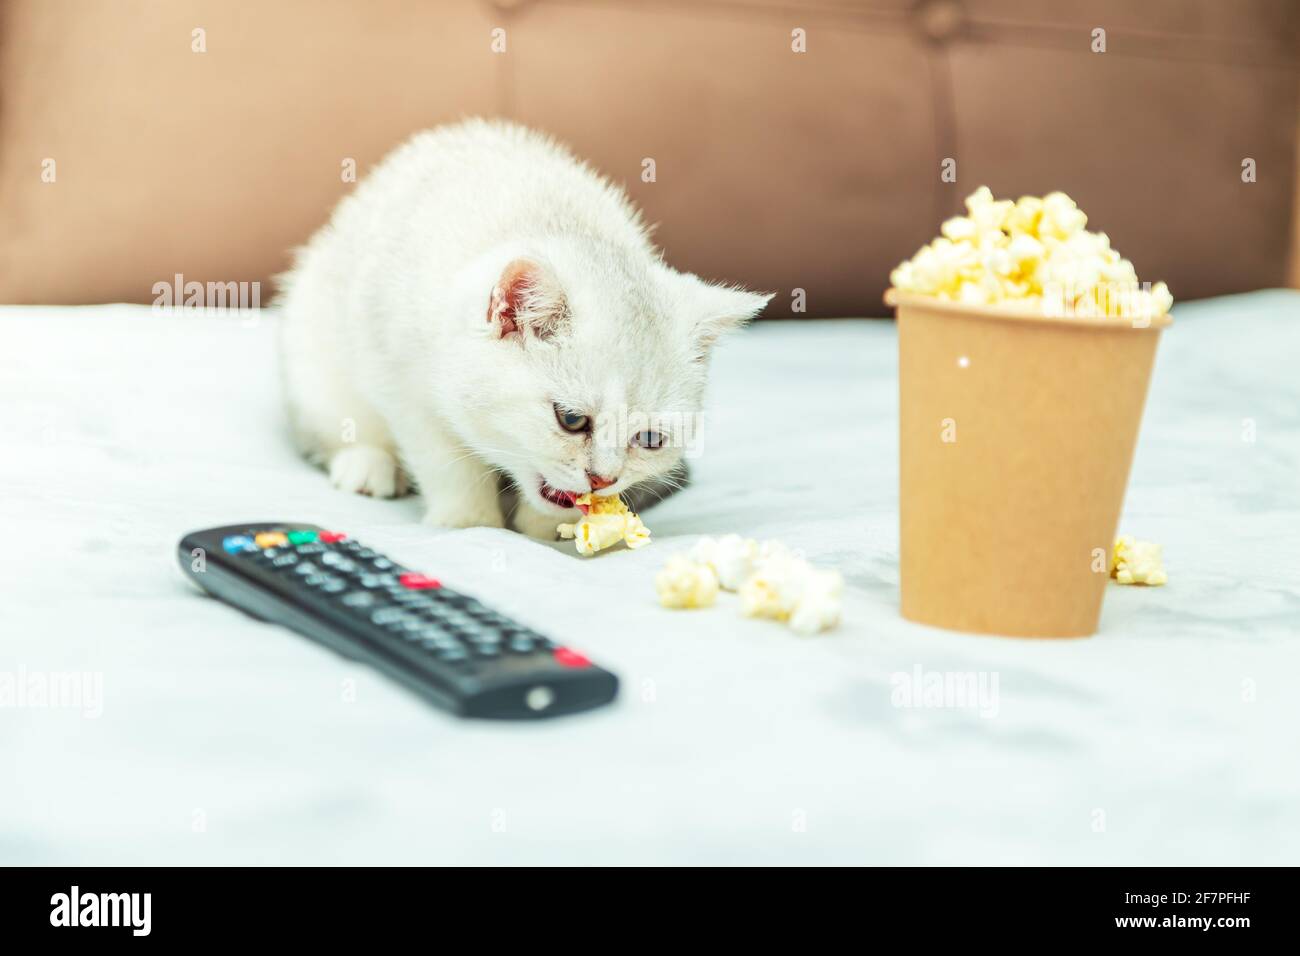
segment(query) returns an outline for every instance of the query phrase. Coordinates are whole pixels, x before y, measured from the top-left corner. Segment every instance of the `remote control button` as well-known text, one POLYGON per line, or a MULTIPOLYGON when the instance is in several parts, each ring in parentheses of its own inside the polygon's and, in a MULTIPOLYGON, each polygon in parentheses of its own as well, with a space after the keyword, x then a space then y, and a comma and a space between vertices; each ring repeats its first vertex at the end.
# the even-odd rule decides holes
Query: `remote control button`
POLYGON ((289 542, 287 536, 281 532, 263 532, 257 534, 254 539, 256 546, 262 549, 286 545, 289 542))
POLYGON ((475 653, 481 657, 497 657, 501 655, 501 650, 499 646, 494 644, 475 644, 475 653))
POLYGON ((410 591, 399 587, 390 590, 390 595, 393 601, 413 608, 433 608, 438 606, 437 599, 419 591, 410 591))
POLYGON ((294 568, 295 572, 304 576, 316 574, 319 570, 316 565, 308 561, 303 561, 294 568))
POLYGON ((460 646, 456 641, 439 628, 430 626, 425 622, 421 622, 417 628, 407 630, 403 636, 413 642, 423 644, 429 647, 442 646, 460 646))
POLYGON ((288 541, 292 544, 297 545, 315 543, 318 539, 318 532, 309 530, 290 530, 287 535, 288 541))
POLYGON ((435 608, 416 607, 411 609, 428 625, 439 628, 445 631, 449 631, 451 627, 435 608))
POLYGON ((529 637, 513 637, 508 644, 509 649, 514 653, 525 654, 531 653, 536 650, 536 644, 529 637))
POLYGON ((331 531, 324 531, 319 534, 319 540, 324 543, 331 544, 346 541, 347 535, 343 533, 331 531))
POLYGON ((444 609, 434 606, 421 606, 412 607, 412 611, 417 614, 430 626, 440 628, 445 631, 450 632, 457 630, 454 624, 448 621, 443 613, 444 609))
POLYGON ((467 652, 461 648, 440 649, 434 652, 436 658, 441 661, 448 663, 457 663, 466 662, 469 656, 467 652))
POLYGON ((347 582, 337 578, 332 578, 322 586, 322 590, 327 593, 334 594, 344 591, 347 587, 347 582))
POLYGON ((224 550, 229 553, 239 553, 258 550, 258 547, 253 538, 246 535, 233 535, 224 538, 222 544, 224 550))
POLYGON ((297 555, 292 553, 285 553, 279 555, 272 560, 271 564, 276 567, 285 567, 293 565, 297 563, 299 559, 297 555))
POLYGON ((461 645, 453 641, 412 638, 411 640, 425 652, 436 655, 447 653, 462 657, 468 657, 468 651, 461 645))
POLYGON ((554 691, 543 685, 539 685, 530 689, 525 696, 525 703, 531 710, 538 711, 546 709, 554 702, 555 696, 554 691))
POLYGON ((295 545, 296 552, 303 555, 310 554, 323 554, 327 553, 327 549, 323 545, 313 542, 309 542, 295 545))
POLYGON ((376 602, 374 594, 364 591, 354 591, 342 597, 342 603, 346 606, 358 609, 364 609, 372 607, 376 602))
POLYGON ((413 590, 424 590, 441 588, 441 583, 438 579, 419 573, 409 572, 401 575, 398 580, 403 587, 413 590))
POLYGON ((394 563, 385 558, 376 558, 371 562, 371 566, 376 570, 381 571, 388 571, 394 568, 394 563))
POLYGON ((563 666, 575 668, 583 668, 591 666, 592 662, 585 655, 566 647, 557 647, 553 652, 553 657, 555 661, 563 666))

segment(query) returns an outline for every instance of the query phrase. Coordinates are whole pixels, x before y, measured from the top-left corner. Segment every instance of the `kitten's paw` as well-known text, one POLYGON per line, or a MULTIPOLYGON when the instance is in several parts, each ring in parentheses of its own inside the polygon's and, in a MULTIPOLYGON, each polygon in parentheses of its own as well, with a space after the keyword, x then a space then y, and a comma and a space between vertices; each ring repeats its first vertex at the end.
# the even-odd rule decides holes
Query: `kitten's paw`
POLYGON ((542 512, 521 502, 512 516, 511 523, 514 530, 533 538, 545 541, 553 541, 558 537, 557 526, 565 519, 556 517, 556 515, 542 512))
POLYGON ((430 503, 424 517, 424 522, 435 527, 450 528, 488 527, 501 528, 505 526, 504 518, 494 496, 490 501, 486 498, 480 501, 456 500, 452 498, 443 498, 430 503))
POLYGON ((381 448, 369 445, 353 445, 336 452, 329 461, 329 479, 334 486, 342 491, 384 498, 389 498, 402 495, 406 490, 405 476, 393 455, 381 448))

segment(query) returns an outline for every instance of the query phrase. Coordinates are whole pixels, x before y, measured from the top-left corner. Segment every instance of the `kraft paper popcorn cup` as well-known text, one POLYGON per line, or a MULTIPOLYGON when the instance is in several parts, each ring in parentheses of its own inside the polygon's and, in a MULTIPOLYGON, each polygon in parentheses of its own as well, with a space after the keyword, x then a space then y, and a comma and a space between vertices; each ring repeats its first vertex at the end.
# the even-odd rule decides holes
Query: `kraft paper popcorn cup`
POLYGON ((1086 636, 1096 630, 1118 523, 1160 331, 1170 321, 1165 316, 1142 328, 1123 322, 1021 315, 904 295, 897 299, 900 406, 900 562, 902 615, 909 619, 955 630, 1023 636, 1086 636))
POLYGON ((1136 300, 1140 314, 1117 314, 1103 306, 1109 272, 1126 281, 1132 266, 1112 252, 1104 235, 1081 231, 1086 218, 1063 193, 990 207, 991 196, 975 196, 970 216, 943 224, 945 241, 920 259, 920 269, 900 267, 886 300, 897 308, 900 404, 900 549, 901 613, 910 620, 961 631, 1019 636, 1086 636, 1095 632, 1111 567, 1111 554, 1160 333, 1168 324, 1168 291, 1160 284, 1136 300), (1045 306, 1043 262, 1056 274, 1080 283, 1064 311, 1045 306), (1032 258, 1041 252, 1028 239, 1051 251, 1046 260, 1032 258), (904 284, 940 290, 926 293, 901 289, 904 284))

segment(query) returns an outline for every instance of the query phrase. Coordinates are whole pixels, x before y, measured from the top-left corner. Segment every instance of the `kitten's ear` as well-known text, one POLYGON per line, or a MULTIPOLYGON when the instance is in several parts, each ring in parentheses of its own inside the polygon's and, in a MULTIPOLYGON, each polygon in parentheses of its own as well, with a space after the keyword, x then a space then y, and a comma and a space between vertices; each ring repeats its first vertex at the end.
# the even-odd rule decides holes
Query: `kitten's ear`
POLYGON ((670 269, 679 300, 679 307, 689 325, 690 333, 701 358, 705 357, 716 340, 726 332, 744 325, 761 312, 774 294, 753 293, 736 286, 709 283, 690 273, 680 273, 670 269))
POLYGON ((545 266, 531 259, 517 258, 506 265, 491 292, 487 313, 487 320, 496 338, 509 338, 521 343, 529 337, 545 339, 555 334, 567 320, 568 310, 563 292, 553 275, 545 266))

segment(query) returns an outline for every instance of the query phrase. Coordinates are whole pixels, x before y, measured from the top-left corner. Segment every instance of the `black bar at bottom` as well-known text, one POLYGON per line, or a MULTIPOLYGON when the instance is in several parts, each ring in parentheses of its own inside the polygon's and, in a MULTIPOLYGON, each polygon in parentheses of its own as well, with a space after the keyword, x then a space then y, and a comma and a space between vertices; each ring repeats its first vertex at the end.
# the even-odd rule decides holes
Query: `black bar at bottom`
POLYGON ((628 874, 623 890, 592 891, 581 873, 539 879, 535 874, 495 874, 481 878, 435 871, 357 869, 38 868, 1 870, 0 921, 6 942, 58 942, 60 937, 91 943, 151 939, 211 944, 292 941, 296 948, 315 942, 333 949, 350 941, 373 944, 377 926, 395 932, 448 920, 455 939, 477 926, 521 925, 532 913, 545 918, 551 942, 564 921, 624 923, 629 939, 648 932, 650 939, 682 922, 731 933, 803 928, 812 939, 839 928, 872 947, 894 937, 992 943, 1050 939, 1185 943, 1200 938, 1217 944, 1295 938, 1295 870, 1226 868, 988 869, 892 869, 728 876, 724 893, 709 892, 689 873, 628 874))

